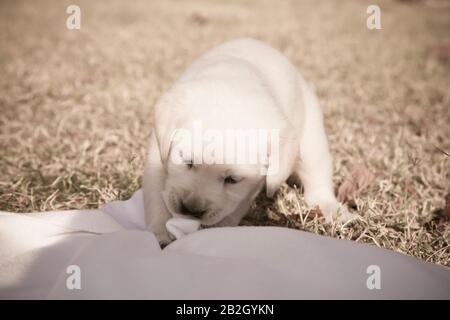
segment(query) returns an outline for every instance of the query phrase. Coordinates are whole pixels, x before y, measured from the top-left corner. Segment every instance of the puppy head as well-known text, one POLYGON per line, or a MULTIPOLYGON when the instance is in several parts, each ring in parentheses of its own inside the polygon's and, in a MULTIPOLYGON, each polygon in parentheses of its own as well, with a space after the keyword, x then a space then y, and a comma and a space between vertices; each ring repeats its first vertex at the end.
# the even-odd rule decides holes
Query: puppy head
POLYGON ((261 176, 259 166, 253 165, 195 164, 191 157, 180 152, 179 155, 181 159, 182 163, 176 163, 169 161, 167 165, 167 177, 164 190, 162 194, 167 207, 173 216, 184 217, 188 217, 200 220, 201 224, 208 226, 218 223, 231 213, 236 210, 239 205, 246 201, 252 201, 259 192, 264 182, 264 176, 261 176))
MULTIPOLYGON (((201 151, 197 152, 189 139, 177 139, 177 133, 171 137, 172 142, 166 163, 167 177, 162 195, 168 209, 174 216, 192 217, 199 220, 204 225, 214 225, 236 210, 239 206, 253 201, 265 183, 267 195, 271 196, 288 177, 292 170, 292 163, 287 163, 296 158, 292 150, 296 150, 291 138, 287 142, 275 147, 273 143, 269 143, 266 149, 251 148, 248 144, 242 144, 226 151, 227 155, 232 157, 224 157, 215 158, 213 162, 208 162, 207 151, 212 150, 215 155, 221 148, 208 149, 204 144, 201 151), (238 158, 245 153, 249 158, 238 158), (225 161, 214 162, 221 159, 225 161)), ((268 143, 265 139, 263 145, 268 143)))
POLYGON ((200 152, 186 139, 179 139, 175 137, 172 141, 168 157, 165 164, 167 174, 164 189, 162 193, 166 206, 173 216, 180 217, 187 217, 198 219, 203 226, 215 225, 237 209, 239 205, 249 204, 256 196, 264 185, 265 176, 261 174, 261 166, 256 163, 252 164, 242 163, 238 164, 232 161, 220 161, 216 157, 215 161, 208 161, 206 155, 208 150, 204 149, 200 152))
POLYGON ((295 130, 286 127, 286 119, 272 107, 273 102, 270 96, 264 91, 255 92, 246 88, 233 87, 231 91, 228 86, 223 87, 216 83, 212 87, 202 82, 197 84, 190 83, 189 90, 175 90, 175 94, 166 95, 157 105, 155 116, 155 131, 162 162, 166 166, 167 176, 162 195, 168 209, 174 216, 189 216, 200 220, 203 225, 214 225, 236 210, 238 206, 247 204, 254 199, 262 187, 266 184, 267 195, 271 196, 288 177, 296 160, 298 145, 292 135, 295 130), (213 153, 218 150, 225 151, 226 161, 206 161, 205 152, 211 151, 211 140, 220 145, 213 153), (235 134, 231 139, 242 145, 231 150, 226 147, 230 130, 235 134), (258 161, 228 161, 228 159, 239 159, 243 154, 258 161), (257 137, 257 148, 245 147, 253 144, 245 141, 252 141, 252 137, 257 137), (273 131, 278 132, 273 143, 273 131), (189 134, 180 137, 182 131, 189 134), (202 149, 199 153, 198 146, 202 149))

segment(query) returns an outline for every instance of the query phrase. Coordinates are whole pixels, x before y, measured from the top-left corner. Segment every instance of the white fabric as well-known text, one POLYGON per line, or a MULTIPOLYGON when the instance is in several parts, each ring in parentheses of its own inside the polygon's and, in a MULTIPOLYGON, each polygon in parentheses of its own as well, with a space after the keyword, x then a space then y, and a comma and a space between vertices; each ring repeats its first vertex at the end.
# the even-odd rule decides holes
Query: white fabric
MULTIPOLYGON (((138 190, 129 201, 114 201, 103 206, 100 210, 110 215, 125 228, 129 229, 146 230, 143 202, 143 197, 142 190, 138 190)), ((177 239, 194 232, 200 228, 200 222, 191 219, 173 218, 166 223, 167 230, 177 239)))
POLYGON ((215 228, 193 232, 199 227, 195 223, 181 219, 170 221, 167 226, 180 239, 161 250, 153 234, 145 230, 145 222, 142 201, 142 191, 138 191, 130 200, 112 202, 97 210, 79 210, 26 214, 0 212, 0 299, 25 298, 91 299, 98 298, 110 299, 123 298, 152 299, 275 299, 332 298, 370 299, 385 298, 431 298, 450 299, 450 272, 448 268, 438 266, 386 250, 349 241, 339 240, 285 228, 259 227, 215 228), (78 265, 81 271, 81 290, 69 290, 65 284, 69 276, 66 268, 71 265, 78 265), (370 276, 366 271, 371 264, 380 267, 381 289, 368 290, 367 280, 370 276))

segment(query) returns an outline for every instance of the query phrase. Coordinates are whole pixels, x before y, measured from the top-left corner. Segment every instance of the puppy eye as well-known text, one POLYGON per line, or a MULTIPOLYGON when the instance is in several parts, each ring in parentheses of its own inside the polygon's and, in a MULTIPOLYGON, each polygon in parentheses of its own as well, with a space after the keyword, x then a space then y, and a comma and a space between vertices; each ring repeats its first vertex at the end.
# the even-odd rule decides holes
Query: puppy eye
POLYGON ((235 184, 239 182, 241 180, 239 179, 238 179, 232 176, 227 176, 226 178, 225 176, 224 183, 229 184, 235 184))
POLYGON ((189 169, 192 169, 193 167, 193 161, 190 159, 187 160, 183 158, 183 153, 181 149, 179 152, 179 156, 182 160, 182 163, 186 165, 189 169))
POLYGON ((194 168, 193 167, 193 161, 191 160, 185 160, 183 161, 186 166, 190 169, 194 168))

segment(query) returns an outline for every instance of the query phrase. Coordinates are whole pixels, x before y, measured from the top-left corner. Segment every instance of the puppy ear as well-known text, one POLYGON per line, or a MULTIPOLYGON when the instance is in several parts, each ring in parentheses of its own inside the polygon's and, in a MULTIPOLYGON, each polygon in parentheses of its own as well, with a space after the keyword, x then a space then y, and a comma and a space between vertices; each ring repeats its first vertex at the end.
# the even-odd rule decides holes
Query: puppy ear
POLYGON ((170 91, 162 96, 155 106, 154 111, 154 122, 153 126, 156 139, 162 163, 166 163, 168 159, 170 153, 172 141, 177 129, 179 129, 181 121, 178 113, 174 112, 176 105, 177 101, 176 101, 170 91))
POLYGON ((293 129, 282 129, 277 137, 272 134, 270 138, 269 147, 268 167, 266 175, 266 195, 271 198, 280 187, 282 183, 286 181, 292 173, 295 165, 298 160, 299 150, 299 142, 293 133, 293 129))

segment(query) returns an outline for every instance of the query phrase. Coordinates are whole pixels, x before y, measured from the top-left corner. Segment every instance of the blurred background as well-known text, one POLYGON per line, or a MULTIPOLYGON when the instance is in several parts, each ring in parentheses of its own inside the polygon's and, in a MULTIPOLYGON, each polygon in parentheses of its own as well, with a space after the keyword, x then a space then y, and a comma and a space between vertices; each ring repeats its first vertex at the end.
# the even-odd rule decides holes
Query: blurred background
POLYGON ((440 264, 450 265, 450 200, 445 197, 450 191, 450 75, 450 1, 427 1, 295 0, 290 1, 250 0, 209 1, 205 0, 131 1, 38 1, 0 0, 0 210, 22 212, 77 208, 93 208, 111 200, 127 198, 140 187, 148 136, 150 131, 152 106, 160 95, 194 58, 212 46, 236 37, 249 36, 265 41, 282 52, 296 65, 307 80, 313 82, 325 113, 326 126, 334 159, 336 187, 344 183, 355 165, 362 163, 376 178, 353 196, 351 205, 365 220, 350 228, 324 227, 316 220, 307 219, 309 212, 302 199, 301 190, 284 187, 273 203, 260 197, 246 223, 286 226, 382 246, 440 264), (367 8, 372 3, 381 7, 381 31, 366 28, 367 8), (81 8, 81 30, 66 29, 67 8, 72 3, 81 8))

